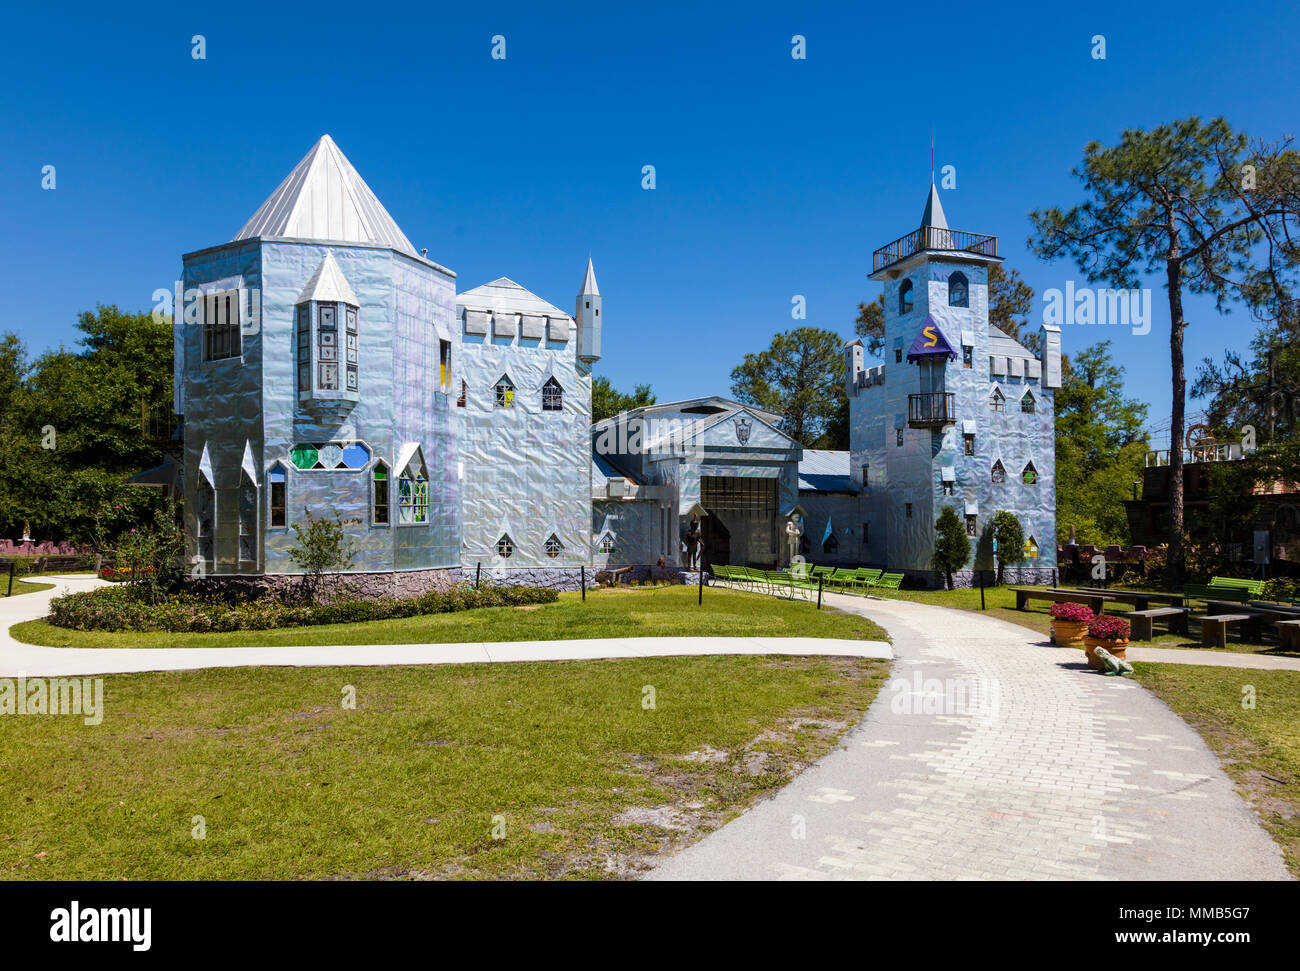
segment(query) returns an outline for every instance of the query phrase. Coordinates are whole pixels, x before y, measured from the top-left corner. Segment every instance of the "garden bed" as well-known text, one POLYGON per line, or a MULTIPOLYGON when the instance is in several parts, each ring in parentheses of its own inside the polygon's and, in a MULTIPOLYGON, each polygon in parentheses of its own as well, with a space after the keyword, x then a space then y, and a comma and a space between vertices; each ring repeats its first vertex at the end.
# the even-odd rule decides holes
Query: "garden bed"
POLYGON ((127 586, 66 594, 51 601, 48 622, 57 627, 89 632, 194 633, 246 631, 389 620, 455 612, 486 607, 507 607, 553 603, 559 598, 555 590, 523 587, 484 586, 478 589, 462 587, 445 592, 431 592, 411 599, 382 598, 321 603, 304 603, 267 598, 235 601, 183 592, 167 595, 153 604, 144 588, 127 586))

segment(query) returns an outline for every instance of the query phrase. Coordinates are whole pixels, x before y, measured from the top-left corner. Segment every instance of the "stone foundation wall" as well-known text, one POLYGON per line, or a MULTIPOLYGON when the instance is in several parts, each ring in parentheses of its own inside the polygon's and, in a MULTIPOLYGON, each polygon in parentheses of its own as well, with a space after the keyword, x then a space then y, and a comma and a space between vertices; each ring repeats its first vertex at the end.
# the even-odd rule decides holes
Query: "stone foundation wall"
MULTIPOLYGON (((1053 582, 1053 569, 1005 567, 1003 573, 1003 585, 1042 586, 1050 586, 1053 582)), ((993 587, 997 578, 994 570, 973 571, 968 570, 953 572, 953 586, 958 589, 977 588, 982 574, 984 586, 993 587)), ((924 586, 931 589, 942 589, 945 585, 945 579, 942 573, 934 571, 906 571, 909 586, 924 586)))
MULTIPOLYGON (((699 584, 699 571, 676 567, 660 567, 656 565, 634 565, 618 569, 626 572, 615 570, 601 570, 596 573, 595 582, 601 584, 609 583, 624 584, 634 581, 643 582, 648 580, 690 585, 699 584)), ((709 578, 706 573, 705 583, 708 584, 709 578)))
MULTIPOLYGON (((367 599, 386 597, 402 599, 415 597, 431 591, 445 591, 455 586, 461 578, 461 568, 446 568, 426 570, 344 574, 339 579, 358 596, 367 599)), ((257 576, 218 575, 186 578, 186 589, 199 593, 210 593, 242 599, 256 599, 268 594, 291 594, 296 592, 304 581, 302 575, 269 574, 257 576)))

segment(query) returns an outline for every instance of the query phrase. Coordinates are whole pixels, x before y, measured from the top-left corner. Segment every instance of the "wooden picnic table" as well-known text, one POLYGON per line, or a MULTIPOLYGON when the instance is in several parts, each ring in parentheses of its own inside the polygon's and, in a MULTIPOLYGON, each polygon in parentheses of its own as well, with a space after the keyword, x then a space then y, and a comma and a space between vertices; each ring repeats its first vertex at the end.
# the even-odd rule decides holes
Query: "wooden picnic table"
POLYGON ((1025 610, 1027 601, 1033 599, 1049 600, 1055 602, 1080 602, 1090 607, 1094 614, 1100 614, 1104 612, 1105 603, 1114 600, 1114 596, 1106 592, 1088 592, 1079 590, 1059 589, 1044 587, 1013 587, 1016 597, 1016 610, 1025 610))
POLYGON ((1183 594, 1169 594, 1114 590, 1103 590, 1096 588, 1077 588, 1076 592, 1092 594, 1106 594, 1115 600, 1133 605, 1136 611, 1144 611, 1150 608, 1151 603, 1164 604, 1173 607, 1184 607, 1186 598, 1183 594))

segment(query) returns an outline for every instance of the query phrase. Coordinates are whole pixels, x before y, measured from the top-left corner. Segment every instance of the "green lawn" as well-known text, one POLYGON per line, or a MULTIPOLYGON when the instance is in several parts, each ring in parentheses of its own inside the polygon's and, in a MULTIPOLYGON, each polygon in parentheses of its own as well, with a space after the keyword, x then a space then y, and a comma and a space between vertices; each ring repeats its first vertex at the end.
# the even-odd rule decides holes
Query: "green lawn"
MULTIPOLYGON (((13 583, 12 596, 52 589, 56 584, 15 579, 13 583)), ((0 578, 0 594, 9 590, 7 577, 0 578)))
MULTIPOLYGON (((1030 601, 1027 610, 1021 612, 1015 608, 1015 594, 1010 587, 991 587, 984 590, 988 614, 1037 631, 1047 638, 1050 633, 1049 603, 1045 601, 1030 601)), ((940 590, 911 590, 891 591, 882 596, 967 610, 980 610, 980 590, 976 589, 940 590)), ((1162 627, 1158 627, 1151 642, 1136 642, 1136 646, 1176 648, 1192 648, 1217 651, 1217 648, 1202 649, 1199 633, 1199 611, 1193 615, 1189 626, 1190 636, 1167 634, 1162 627)), ((1258 644, 1232 639, 1237 632, 1229 629, 1228 652, 1243 653, 1265 653, 1278 656, 1300 657, 1300 652, 1283 650, 1274 641, 1258 644)), ((1107 605, 1106 611, 1120 616, 1132 609, 1129 605, 1113 603, 1107 605)))
POLYGON ((1290 872, 1300 878, 1300 672, 1234 669, 1184 665, 1135 663, 1137 679, 1154 692, 1205 738, 1244 797, 1252 804, 1262 822, 1283 849, 1290 872), (1242 707, 1249 689, 1253 689, 1254 708, 1242 707))
MULTIPOLYGON (((87 727, 79 716, 0 717, 0 879, 38 879, 609 878, 636 875, 657 855, 698 839, 820 757, 860 717, 887 675, 888 663, 857 658, 711 657, 580 662, 369 668, 245 668, 107 676, 102 724, 87 727), (347 685, 355 687, 356 710, 341 707, 347 685), (206 838, 194 838, 200 815, 206 838)), ((783 627, 759 605, 745 600, 745 615, 766 631, 783 627)), ((605 608, 637 613, 628 598, 612 595, 605 608)), ((572 617, 576 608, 561 604, 557 616, 572 617)))
POLYGON ((23 642, 58 647, 127 647, 131 648, 494 642, 509 641, 693 635, 754 637, 789 636, 889 640, 880 626, 854 615, 818 609, 812 604, 717 588, 705 588, 703 606, 697 606, 697 588, 680 586, 589 591, 585 603, 577 593, 562 595, 558 603, 531 607, 491 608, 397 620, 213 634, 111 633, 71 631, 36 620, 11 627, 11 636, 23 642))

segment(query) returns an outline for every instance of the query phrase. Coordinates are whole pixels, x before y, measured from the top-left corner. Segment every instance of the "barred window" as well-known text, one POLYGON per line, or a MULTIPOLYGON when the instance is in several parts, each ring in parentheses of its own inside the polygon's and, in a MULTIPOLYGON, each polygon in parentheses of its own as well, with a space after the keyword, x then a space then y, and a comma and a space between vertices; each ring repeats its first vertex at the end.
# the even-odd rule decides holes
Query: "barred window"
POLYGON ((497 554, 503 558, 508 558, 512 556, 515 547, 513 541, 508 534, 503 534, 496 543, 497 554))
POLYGON ((777 503, 777 479, 768 477, 739 477, 701 476, 701 504, 708 510, 749 510, 775 514, 777 503))
POLYGON ((512 408, 514 403, 515 387, 513 383, 507 375, 502 375, 499 379, 495 386, 495 399, 496 407, 501 408, 512 408))
POLYGON ((542 387, 542 410, 547 411, 561 411, 563 406, 563 390, 553 376, 542 387))
POLYGON ((989 399, 989 404, 992 411, 997 412, 1003 412, 1005 405, 1005 398, 1000 389, 995 388, 989 399))
POLYGON ((552 558, 556 557, 564 550, 564 546, 555 534, 551 534, 545 542, 544 547, 546 554, 552 558))

